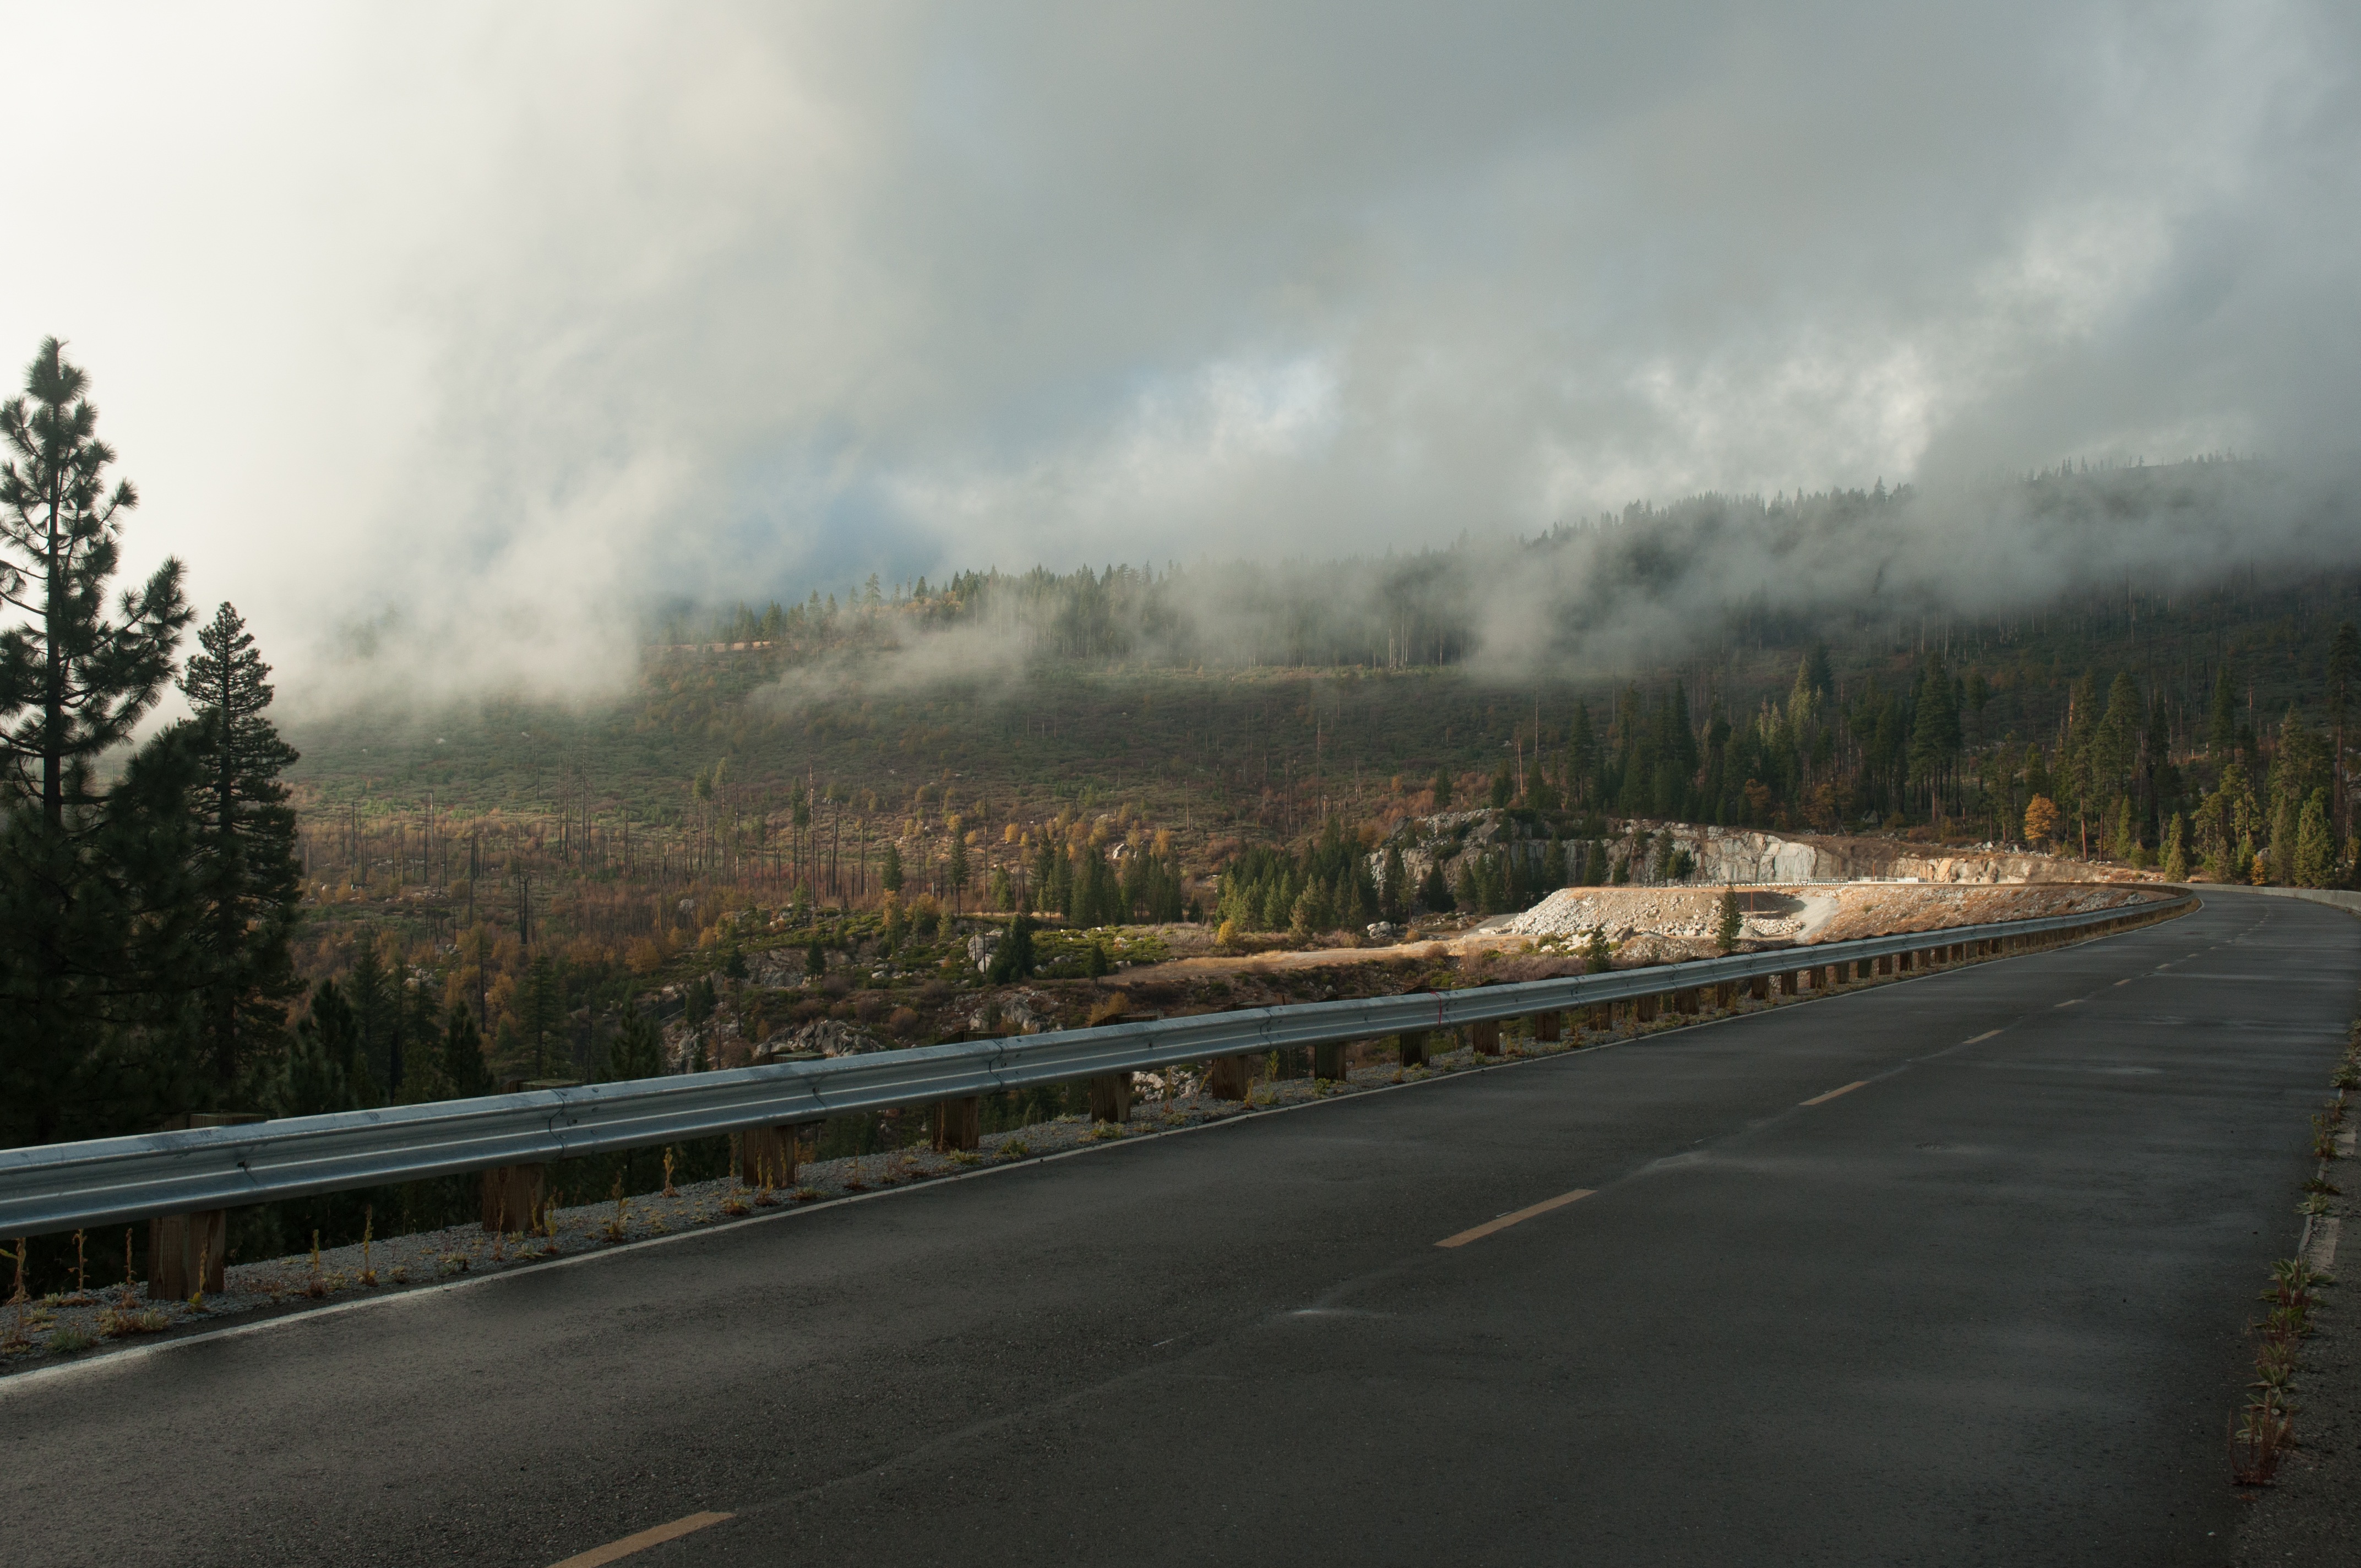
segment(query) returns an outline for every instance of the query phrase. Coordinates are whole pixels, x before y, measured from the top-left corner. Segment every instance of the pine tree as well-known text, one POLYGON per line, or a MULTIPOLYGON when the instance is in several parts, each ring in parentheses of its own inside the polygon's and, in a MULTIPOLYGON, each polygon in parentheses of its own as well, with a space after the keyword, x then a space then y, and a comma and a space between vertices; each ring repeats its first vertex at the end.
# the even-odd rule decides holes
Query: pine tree
POLYGON ((1408 901, 1407 871, 1398 844, 1389 843, 1383 858, 1380 883, 1379 911, 1382 919, 1400 924, 1406 916, 1408 901))
POLYGON ((563 1014, 563 982, 546 950, 536 953, 528 966, 522 990, 519 1023, 532 1062, 532 1078, 548 1078, 547 1057, 550 1036, 560 1026, 563 1014))
POLYGON ((950 841, 948 857, 946 883, 952 894, 954 912, 960 908, 960 898, 970 880, 970 863, 967 847, 960 817, 953 817, 949 821, 950 841))
POLYGON ((1448 810, 1452 805, 1454 784, 1447 765, 1439 765, 1433 782, 1434 810, 1438 812, 1448 810))
POLYGON ((1734 889, 1726 888, 1720 903, 1716 936, 1716 944, 1719 951, 1726 955, 1735 950, 1742 930, 1742 915, 1734 889))
POLYGON ((2189 872, 2186 840, 2187 829, 2184 817, 2177 811, 2171 817, 2166 838, 2162 871, 2165 881, 2176 883, 2186 882, 2189 872))
POLYGON ((274 695, 264 664, 234 607, 225 602, 198 634, 200 648, 190 659, 180 684, 192 707, 191 732, 204 780, 192 803, 198 853, 193 868, 202 905, 196 935, 203 970, 203 1048, 220 1092, 231 1092, 243 1068, 278 1046, 286 1003, 301 990, 289 954, 300 889, 294 815, 280 775, 299 755, 280 739, 266 713, 274 695))
POLYGON ((1579 802, 1589 804, 1597 798, 1596 775, 1598 763, 1598 745, 1587 702, 1577 701, 1571 726, 1568 745, 1568 806, 1579 802))
POLYGON ((355 943, 346 986, 361 1053, 373 1066, 384 1062, 388 1082, 398 1088, 393 1064, 394 1040, 401 998, 388 966, 380 956, 380 941, 366 929, 355 943))
POLYGON ((148 1079, 148 1091, 178 1069, 174 1040, 190 992, 184 810, 192 768, 184 739, 168 730, 138 751, 112 791, 98 790, 93 764, 128 739, 170 678, 174 644, 188 621, 178 561, 168 559, 109 616, 106 595, 119 561, 119 519, 137 503, 132 485, 105 479, 115 455, 97 435, 84 373, 49 338, 27 371, 24 395, 0 406, 0 601, 23 620, 0 632, 0 1144, 42 1143, 74 1131, 126 1131, 151 1110, 121 1077, 126 1069, 148 1079))
POLYGON ((627 1003, 616 1033, 609 1038, 597 1071, 600 1081, 625 1081, 656 1078, 664 1075, 664 1056, 661 1034, 652 1020, 636 1007, 627 1003))
MULTIPOLYGON (((2338 855, 2328 810, 2328 795, 2325 788, 2316 789, 2303 806, 2295 834, 2290 880, 2300 886, 2317 889, 2331 887, 2336 880, 2338 855)), ((2273 854, 2275 868, 2281 851, 2274 844, 2273 854)))
POLYGON ((1930 820, 1941 815, 1943 786, 1951 760, 1959 751, 1960 737, 1955 692, 1939 652, 1930 653, 1922 674, 1914 710, 1909 751, 1911 779, 1926 790, 1930 820))
POLYGON ((2208 751, 2216 762, 2227 762, 2236 749, 2237 738, 2235 690, 2231 669, 2226 660, 2218 673, 2211 707, 2208 751))
POLYGON ((445 1025, 439 1065, 445 1092, 454 1098, 472 1098, 491 1094, 497 1086, 485 1056, 481 1033, 464 1003, 455 1002, 450 1007, 445 1025))
POLYGON ((1036 927, 1029 916, 1020 914, 1015 917, 1003 942, 993 957, 987 977, 993 984, 1006 984, 1027 978, 1035 972, 1038 961, 1033 939, 1036 927))
POLYGON ((898 847, 890 841, 884 845, 880 875, 880 885, 887 894, 899 895, 905 884, 905 873, 898 847))
POLYGON ((2341 623, 2333 639, 2326 664, 2325 704, 2332 730, 2332 827, 2341 833, 2345 829, 2347 812, 2345 784, 2345 724, 2352 701, 2354 682, 2361 674, 2361 631, 2351 620, 2341 623))

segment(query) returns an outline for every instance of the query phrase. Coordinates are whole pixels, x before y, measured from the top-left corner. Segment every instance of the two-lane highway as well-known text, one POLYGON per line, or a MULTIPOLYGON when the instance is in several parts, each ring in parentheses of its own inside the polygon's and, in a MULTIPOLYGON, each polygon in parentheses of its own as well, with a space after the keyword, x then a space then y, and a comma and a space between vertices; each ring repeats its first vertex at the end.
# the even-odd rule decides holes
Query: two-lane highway
POLYGON ((2332 909, 2229 892, 2187 918, 2047 954, 1967 968, 1615 1047, 1174 1135, 279 1326, 0 1389, 7 1562, 544 1564, 671 1526, 630 1563, 2207 1563, 2222 1559, 2234 1521, 2222 1437, 2247 1363, 2241 1333, 2268 1261, 2290 1250, 2310 1110, 2323 1099, 2361 980, 2361 924, 2332 909))

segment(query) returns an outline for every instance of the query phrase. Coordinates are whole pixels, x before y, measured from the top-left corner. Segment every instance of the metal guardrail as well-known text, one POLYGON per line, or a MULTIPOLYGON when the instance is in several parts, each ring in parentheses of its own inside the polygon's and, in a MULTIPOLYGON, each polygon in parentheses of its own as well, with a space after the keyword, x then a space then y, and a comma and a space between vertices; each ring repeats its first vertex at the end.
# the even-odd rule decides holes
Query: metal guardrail
POLYGON ((752 1128, 808 1123, 849 1113, 938 1102, 1205 1058, 1366 1039, 1561 1011, 1971 942, 2046 936, 2153 918, 2195 902, 2189 895, 2065 916, 1794 948, 1663 966, 1451 991, 1268 1007, 701 1073, 72 1143, 0 1149, 0 1237, 38 1234, 163 1214, 191 1213, 349 1189, 653 1146, 752 1128))

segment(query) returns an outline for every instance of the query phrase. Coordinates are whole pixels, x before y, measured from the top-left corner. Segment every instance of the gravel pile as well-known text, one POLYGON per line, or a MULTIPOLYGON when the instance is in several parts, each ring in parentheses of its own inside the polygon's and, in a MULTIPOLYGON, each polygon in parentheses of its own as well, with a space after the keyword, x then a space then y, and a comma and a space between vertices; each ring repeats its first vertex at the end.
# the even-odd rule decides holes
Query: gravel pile
MULTIPOLYGON (((1610 941, 1621 941, 1640 933, 1679 938, 1710 938, 1719 928, 1721 891, 1706 888, 1622 889, 1578 887, 1558 890, 1501 927, 1507 934, 1542 938, 1586 938, 1598 930, 1610 941)), ((1763 913, 1742 916, 1742 936, 1752 938, 1792 938, 1804 928, 1800 916, 1763 913)))

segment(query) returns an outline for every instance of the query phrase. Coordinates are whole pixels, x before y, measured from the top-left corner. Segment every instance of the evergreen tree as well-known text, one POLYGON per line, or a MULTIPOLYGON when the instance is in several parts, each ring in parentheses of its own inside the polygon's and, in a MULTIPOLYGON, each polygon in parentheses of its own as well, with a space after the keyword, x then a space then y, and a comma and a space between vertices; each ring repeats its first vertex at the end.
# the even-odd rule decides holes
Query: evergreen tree
POLYGON ((1448 765, 1439 765, 1433 782, 1434 810, 1438 812, 1448 810, 1452 804, 1454 784, 1448 765))
POLYGON ((380 1097, 360 1047, 357 1017, 332 980, 323 980, 315 986, 305 1015, 297 1025, 268 1099, 277 1115, 287 1116, 330 1113, 378 1104, 380 1097))
POLYGON ((398 1089, 398 1074, 393 1067, 394 1043, 401 998, 398 985, 380 954, 380 941, 366 929, 355 943, 346 987, 361 1054, 373 1066, 383 1063, 388 1082, 398 1089))
POLYGON ((265 714, 274 696, 263 663, 234 607, 225 602, 198 634, 200 648, 190 659, 180 684, 192 707, 192 740, 204 779, 193 800, 197 856, 192 869, 200 902, 196 937, 204 980, 202 1010, 203 1047, 219 1092, 232 1091, 242 1068, 278 1047, 286 1003, 300 989, 289 952, 301 886, 294 814, 279 774, 298 758, 265 714))
POLYGON ((2352 701, 2354 682, 2361 674, 2361 630, 2350 620, 2341 622, 2332 641, 2325 670, 2325 704, 2332 732, 2332 784, 2330 791, 2333 829, 2341 834, 2346 829, 2349 808, 2345 803, 2345 724, 2352 701))
POLYGON ((537 952, 528 965, 522 992, 519 1023, 532 1063, 532 1078, 548 1078, 547 1058, 550 1036, 559 1028, 563 1016, 563 981, 546 950, 537 952))
POLYGON ((954 817, 949 820, 950 840, 946 882, 953 896, 954 912, 960 907, 960 898, 970 879, 970 865, 967 847, 960 818, 954 817))
POLYGON ((1489 913, 1483 887, 1477 876, 1477 857, 1471 853, 1461 857, 1452 885, 1452 898, 1455 906, 1472 914, 1482 915, 1489 913))
POLYGON ((1398 844, 1389 843, 1383 858, 1379 894, 1380 918, 1399 924, 1406 916, 1408 901, 1407 871, 1398 844))
POLYGON ((626 1081, 663 1077, 664 1066, 661 1034, 654 1023, 636 1006, 626 1003, 619 1026, 601 1055, 598 1073, 599 1081, 626 1081))
POLYGON ((1596 775, 1599 762, 1598 744, 1587 702, 1576 701, 1568 744, 1568 805, 1595 803, 1597 797, 1596 775))
POLYGON ((131 1130, 155 1108, 142 1100, 182 1069, 178 1044, 192 994, 183 822, 193 768, 185 739, 168 731, 139 750, 113 790, 102 793, 93 780, 95 761, 129 739, 171 675, 173 645, 191 617, 181 598, 179 562, 168 559, 108 615, 107 592, 119 561, 119 518, 137 504, 132 485, 105 479, 115 454, 95 435, 96 411, 84 396, 88 378, 49 338, 27 371, 24 394, 0 406, 0 602, 24 620, 0 633, 0 1145, 42 1142, 75 1133, 131 1130))
POLYGON ((2176 812, 2171 818, 2166 838, 2162 869, 2165 881, 2177 883, 2186 881, 2189 874, 2185 820, 2180 813, 2176 812))
POLYGON ((1037 959, 1034 942, 1035 924, 1029 916, 1019 914, 1012 921, 1006 936, 993 958, 986 976, 993 984, 1006 984, 1027 978, 1036 972, 1037 959))
MULTIPOLYGON (((2303 806, 2294 839, 2290 881, 2305 888, 2328 888, 2336 881, 2338 852, 2328 814, 2328 795, 2325 787, 2315 790, 2303 806)), ((2276 844, 2273 850, 2275 869, 2281 851, 2276 844)))
POLYGON ((471 1098, 492 1094, 497 1086, 485 1055, 481 1031, 463 1003, 453 1002, 445 1025, 439 1065, 443 1091, 452 1098, 471 1098))
POLYGON ((2236 749, 2237 738, 2235 688, 2230 665, 2225 661, 2218 673, 2212 701, 2209 734, 2209 750, 2215 762, 2227 762, 2236 749))
POLYGON ((1909 758, 1910 777, 1926 791, 1930 820, 1941 814, 1943 787, 1951 761, 1960 749, 1960 736, 1955 693, 1939 652, 1931 652, 1922 673, 1912 719, 1909 758))
POLYGON ((1418 901, 1430 912, 1449 913, 1456 907, 1439 858, 1432 861, 1420 887, 1418 901))
POLYGON ((1742 930, 1742 915, 1734 889, 1726 888, 1719 907, 1716 936, 1717 949, 1721 953, 1728 954, 1735 950, 1742 930))
POLYGON ((884 848, 880 876, 880 885, 887 894, 898 895, 904 889, 905 873, 898 848, 894 842, 888 841, 884 848))

